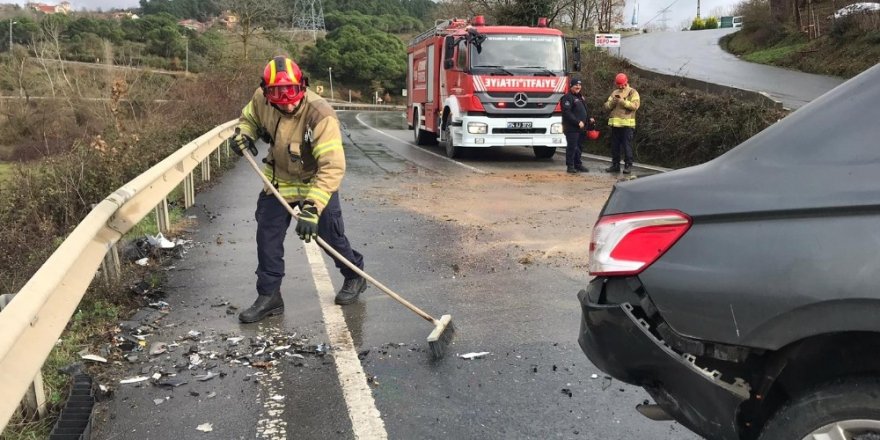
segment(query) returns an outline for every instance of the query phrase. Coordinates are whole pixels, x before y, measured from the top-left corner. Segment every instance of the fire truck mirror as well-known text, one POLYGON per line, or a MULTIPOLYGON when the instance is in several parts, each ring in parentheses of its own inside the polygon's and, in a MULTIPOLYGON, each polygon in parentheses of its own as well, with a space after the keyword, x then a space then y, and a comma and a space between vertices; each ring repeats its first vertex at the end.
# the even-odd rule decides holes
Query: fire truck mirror
POLYGON ((445 69, 451 69, 454 65, 453 58, 454 60, 454 51, 456 43, 454 36, 447 36, 444 41, 444 65, 443 63, 445 69))
POLYGON ((444 60, 444 68, 448 70, 453 68, 454 67, 454 63, 452 59, 448 59, 444 60))

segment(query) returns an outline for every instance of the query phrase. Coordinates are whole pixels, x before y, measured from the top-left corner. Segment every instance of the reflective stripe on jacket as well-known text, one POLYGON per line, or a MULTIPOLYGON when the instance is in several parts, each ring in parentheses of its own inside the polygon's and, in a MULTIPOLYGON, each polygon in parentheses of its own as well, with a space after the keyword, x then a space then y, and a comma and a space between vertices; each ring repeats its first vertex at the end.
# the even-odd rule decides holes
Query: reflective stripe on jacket
POLYGON ((328 102, 309 90, 292 114, 288 115, 278 110, 267 101, 261 90, 257 89, 251 100, 242 110, 238 125, 242 132, 255 139, 260 138, 268 139, 270 148, 263 171, 269 180, 275 183, 280 193, 290 202, 308 201, 313 203, 321 213, 333 193, 337 191, 343 178, 346 166, 340 126, 335 112, 328 102))
POLYGON ((633 88, 628 85, 623 89, 615 89, 606 101, 604 105, 606 109, 611 110, 608 125, 614 127, 635 127, 636 123, 636 112, 640 106, 640 98, 638 92, 633 88), (615 97, 621 98, 616 104, 612 104, 615 97))

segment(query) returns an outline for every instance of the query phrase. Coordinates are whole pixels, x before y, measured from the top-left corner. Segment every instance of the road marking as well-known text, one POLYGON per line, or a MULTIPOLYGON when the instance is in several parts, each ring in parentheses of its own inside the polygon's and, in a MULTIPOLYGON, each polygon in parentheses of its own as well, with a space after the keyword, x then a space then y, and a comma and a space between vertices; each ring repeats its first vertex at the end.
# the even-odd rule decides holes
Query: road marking
MULTIPOLYGON (((453 163, 475 172, 482 174, 489 174, 488 172, 480 169, 454 160, 448 157, 420 148, 421 151, 453 163)), ((386 136, 408 145, 413 146, 411 142, 397 137, 372 126, 366 123, 360 118, 361 114, 360 113, 355 116, 357 121, 368 128, 386 136)))
POLYGON ((387 439, 387 435, 381 415, 375 405, 372 393, 356 351, 341 309, 333 301, 335 294, 321 251, 316 243, 304 245, 315 283, 323 315, 327 333, 332 349, 333 357, 356 439, 387 439))
POLYGON ((282 382, 281 373, 279 368, 272 369, 267 378, 258 372, 262 386, 262 392, 266 393, 266 398, 257 400, 263 400, 263 406, 268 417, 261 419, 257 421, 257 438, 271 440, 287 440, 287 423, 282 416, 285 410, 285 404, 283 399, 276 400, 271 397, 280 394, 278 389, 282 382))

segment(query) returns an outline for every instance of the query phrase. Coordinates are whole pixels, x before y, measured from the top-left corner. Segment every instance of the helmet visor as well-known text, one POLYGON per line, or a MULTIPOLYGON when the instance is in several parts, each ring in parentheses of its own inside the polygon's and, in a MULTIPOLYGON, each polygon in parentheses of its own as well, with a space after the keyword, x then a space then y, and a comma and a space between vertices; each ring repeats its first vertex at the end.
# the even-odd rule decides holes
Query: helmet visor
POLYGON ((272 86, 267 89, 266 96, 269 101, 276 104, 295 104, 300 100, 304 91, 303 87, 299 85, 285 85, 283 86, 272 86))

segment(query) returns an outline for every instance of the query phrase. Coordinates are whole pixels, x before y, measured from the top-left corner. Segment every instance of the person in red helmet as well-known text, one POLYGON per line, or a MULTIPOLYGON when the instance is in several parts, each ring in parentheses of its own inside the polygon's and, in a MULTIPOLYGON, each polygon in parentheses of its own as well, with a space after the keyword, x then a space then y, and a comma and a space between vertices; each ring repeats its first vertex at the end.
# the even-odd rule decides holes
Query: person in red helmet
POLYGON ((624 155, 624 163, 623 174, 630 174, 633 161, 633 149, 632 144, 636 120, 636 112, 640 106, 640 98, 638 92, 629 85, 627 76, 623 73, 618 73, 615 78, 615 88, 603 106, 610 111, 608 126, 611 126, 612 165, 604 171, 616 173, 620 171, 620 163, 622 152, 624 155))
MULTIPOLYGON (((305 243, 318 236, 359 268, 363 268, 363 256, 352 248, 345 234, 338 191, 346 169, 340 125, 335 112, 328 102, 308 89, 302 71, 289 57, 277 56, 266 65, 259 87, 241 113, 238 126, 239 131, 233 139, 234 150, 241 156, 246 148, 252 155, 257 155, 256 138, 270 144, 263 172, 288 202, 299 206, 301 211, 294 230, 305 243)), ((259 193, 256 212, 257 230, 257 298, 252 306, 240 313, 239 318, 243 323, 257 322, 268 316, 283 313, 284 306, 280 290, 285 271, 283 243, 292 217, 267 187, 259 193)), ((353 303, 366 288, 366 280, 333 258, 344 277, 344 282, 335 299, 336 303, 342 305, 353 303)))

